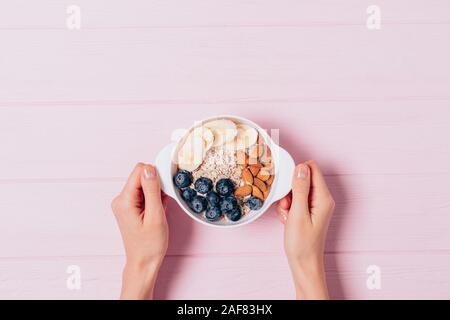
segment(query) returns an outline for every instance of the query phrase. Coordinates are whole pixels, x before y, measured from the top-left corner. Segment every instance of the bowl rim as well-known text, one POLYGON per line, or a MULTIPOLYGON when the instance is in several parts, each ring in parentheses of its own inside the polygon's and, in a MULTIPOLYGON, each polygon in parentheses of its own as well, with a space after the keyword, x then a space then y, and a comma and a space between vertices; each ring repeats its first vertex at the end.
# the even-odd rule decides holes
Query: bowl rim
MULTIPOLYGON (((258 134, 262 134, 264 141, 269 147, 271 151, 273 159, 275 172, 278 170, 280 160, 278 156, 278 151, 279 145, 273 141, 272 137, 260 126, 247 118, 235 115, 217 115, 203 118, 197 121, 187 129, 184 133, 178 140, 174 142, 170 157, 171 164, 170 165, 171 170, 170 171, 171 177, 173 177, 173 169, 178 167, 174 159, 180 147, 180 144, 193 129, 206 122, 214 120, 225 119, 235 120, 239 123, 248 124, 257 129, 258 134)), ((233 228, 243 226, 255 221, 268 211, 271 206, 276 200, 273 199, 273 192, 269 193, 269 198, 265 200, 263 207, 261 209, 257 210, 249 217, 245 220, 239 220, 236 222, 228 222, 224 224, 219 224, 212 222, 210 222, 186 208, 185 202, 181 200, 181 195, 171 179, 171 187, 174 192, 174 198, 178 204, 188 216, 196 221, 208 226, 222 229, 227 228, 233 228)), ((278 181, 278 174, 276 174, 271 188, 275 189, 274 186, 276 186, 278 181)))

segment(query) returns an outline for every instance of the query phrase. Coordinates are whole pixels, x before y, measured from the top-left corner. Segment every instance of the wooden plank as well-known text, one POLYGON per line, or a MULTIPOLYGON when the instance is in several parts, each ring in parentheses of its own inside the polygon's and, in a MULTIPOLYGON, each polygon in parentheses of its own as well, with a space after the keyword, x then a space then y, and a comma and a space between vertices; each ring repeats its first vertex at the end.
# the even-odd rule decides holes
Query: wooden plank
MULTIPOLYGON (((330 227, 327 246, 327 252, 341 252, 395 250, 408 251, 449 250, 450 236, 448 229, 450 218, 448 192, 450 188, 449 175, 418 175, 372 175, 328 176, 327 180, 337 203, 337 208, 330 227)), ((122 181, 101 182, 74 181, 41 183, 37 182, 0 184, 0 209, 2 220, 0 227, 0 253, 2 257, 95 255, 114 255, 123 254, 121 240, 110 207, 110 201, 122 186, 122 181)), ((275 253, 283 253, 283 229, 277 219, 273 208, 259 220, 247 226, 230 230, 219 230, 201 225, 188 217, 175 203, 171 201, 168 211, 170 234, 169 254, 182 255, 190 254, 275 253)))
POLYGON ((183 102, 259 100, 284 101, 308 101, 318 99, 358 100, 397 99, 449 99, 448 84, 450 71, 447 59, 450 54, 448 43, 448 25, 432 24, 417 25, 400 24, 372 33, 363 25, 351 25, 336 29, 320 26, 296 28, 287 27, 249 28, 178 28, 91 30, 72 32, 62 29, 50 30, 2 31, 2 70, 0 77, 2 88, 0 100, 4 106, 32 102, 70 102, 74 100, 95 102, 122 101, 144 101, 155 103, 166 101, 183 102), (429 59, 430 49, 433 53, 433 59, 429 59))
MULTIPOLYGON (((108 205, 136 161, 151 162, 175 129, 185 127, 197 119, 215 114, 240 114, 258 122, 265 128, 280 128, 281 143, 299 162, 313 157, 320 162, 338 204, 328 236, 326 261, 331 294, 335 298, 397 299, 446 298, 450 295, 449 262, 450 187, 449 100, 449 2, 445 0, 378 0, 382 13, 382 29, 374 32, 366 29, 366 5, 357 0, 319 2, 234 0, 219 3, 200 0, 131 0, 127 1, 77 0, 82 10, 82 30, 74 33, 65 28, 66 3, 55 0, 6 0, 0 12, 0 219, 0 298, 53 298, 76 299, 116 298, 120 288, 120 273, 124 263, 121 239, 108 205), (66 290, 66 267, 73 264, 82 266, 83 290, 66 290), (367 266, 378 265, 382 271, 382 291, 367 290, 367 266)), ((171 203, 168 214, 171 231, 170 249, 158 283, 157 298, 258 299, 293 298, 293 289, 282 247, 282 226, 278 223, 273 209, 258 221, 241 229, 222 231, 198 225, 171 203)))
MULTIPOLYGON (((214 257, 202 256, 179 257, 167 257, 158 278, 155 297, 161 299, 294 299, 294 292, 289 270, 284 257, 279 255, 260 255, 250 254, 214 257)), ((449 253, 431 253, 394 253, 331 254, 326 256, 326 266, 329 289, 332 298, 345 299, 446 299, 450 294, 449 262, 450 257, 449 253), (367 268, 371 265, 377 265, 381 271, 381 290, 368 290, 366 283, 368 277, 367 268)), ((122 257, 97 257, 0 259, 0 299, 115 299, 119 296, 122 269, 124 261, 122 257), (65 272, 70 265, 80 266, 81 276, 81 290, 68 290, 66 283, 69 274, 65 272)))
POLYGON ((424 108, 424 102, 416 101, 386 102, 321 102, 303 103, 249 103, 200 105, 192 104, 163 104, 156 106, 133 105, 113 106, 78 105, 68 106, 40 106, 6 107, 0 108, 0 181, 12 181, 19 182, 25 179, 104 179, 117 178, 124 179, 137 161, 153 162, 159 150, 170 141, 171 134, 175 129, 186 128, 200 118, 216 114, 236 114, 252 119, 268 130, 279 129, 280 144, 287 149, 298 162, 316 158, 327 175, 348 174, 369 174, 450 173, 450 146, 447 132, 450 125, 448 101, 429 101, 424 108))
MULTIPOLYGON (((338 26, 344 24, 365 24, 367 4, 361 2, 357 0, 349 0, 338 2, 330 0, 307 3, 293 0, 267 1, 248 0, 244 1, 235 0, 216 3, 211 3, 200 0, 192 0, 180 2, 175 0, 154 0, 148 1, 142 0, 112 1, 102 0, 77 0, 76 4, 82 9, 83 23, 83 28, 109 28, 132 27, 138 28, 153 27, 166 27, 189 26, 206 27, 229 26, 282 26, 325 25, 338 26)), ((37 3, 24 0, 5 0, 3 9, 0 13, 0 28, 17 30, 47 28, 65 28, 64 21, 68 4, 57 0, 41 0, 37 3)), ((383 22, 387 24, 398 23, 448 23, 448 3, 444 0, 427 1, 426 7, 421 0, 398 0, 394 1, 380 0, 376 3, 382 10, 383 22)))

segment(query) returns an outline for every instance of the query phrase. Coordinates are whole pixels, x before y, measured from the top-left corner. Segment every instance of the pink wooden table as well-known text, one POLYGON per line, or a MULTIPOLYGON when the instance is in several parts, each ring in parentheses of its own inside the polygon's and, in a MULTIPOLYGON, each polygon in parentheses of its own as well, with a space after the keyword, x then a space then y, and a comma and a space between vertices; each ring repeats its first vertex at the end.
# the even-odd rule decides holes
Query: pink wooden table
MULTIPOLYGON (((195 120, 210 115, 226 113, 247 117, 267 128, 279 128, 281 143, 300 162, 314 157, 321 165, 338 204, 328 236, 326 259, 330 290, 333 298, 450 298, 450 2, 446 0, 309 1, 279 0, 176 1, 172 0, 72 0, 81 10, 81 30, 67 30, 66 23, 68 2, 55 0, 2 0, 0 16, 0 299, 24 298, 105 299, 118 297, 121 270, 124 260, 121 242, 109 205, 136 161, 153 161, 159 149, 169 141, 172 130, 190 125, 195 120), (366 7, 374 4, 381 9, 381 30, 368 30, 366 7), (66 285, 69 265, 81 267, 82 290, 69 290, 66 285), (368 267, 373 264, 380 269, 381 289, 367 287, 368 267)), ((240 229, 223 231, 202 226, 189 219, 172 203, 168 211, 171 234, 170 250, 157 284, 157 298, 184 298, 293 299, 294 293, 282 248, 282 227, 277 221, 273 209, 258 221, 240 229)))

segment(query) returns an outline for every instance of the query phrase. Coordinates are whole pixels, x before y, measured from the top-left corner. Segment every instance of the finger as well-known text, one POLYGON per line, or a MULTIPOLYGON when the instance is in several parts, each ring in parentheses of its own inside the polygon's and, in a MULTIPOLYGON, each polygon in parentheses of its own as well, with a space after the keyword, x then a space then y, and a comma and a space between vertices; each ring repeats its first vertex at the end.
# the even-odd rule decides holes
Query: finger
POLYGON ((278 201, 276 209, 277 209, 277 216, 280 221, 284 224, 287 221, 289 210, 291 206, 292 198, 292 194, 290 193, 278 201))
POLYGON ((309 166, 305 164, 301 164, 296 167, 292 181, 292 202, 290 211, 293 216, 300 215, 307 215, 309 218, 309 202, 310 180, 311 176, 309 166))
POLYGON ((145 206, 144 221, 146 217, 158 217, 164 214, 163 206, 161 197, 161 193, 159 177, 157 171, 155 167, 151 165, 145 165, 141 177, 142 190, 143 190, 145 202, 145 206))
POLYGON ((324 177, 318 165, 315 161, 311 160, 310 160, 305 163, 309 166, 311 174, 311 184, 314 189, 315 193, 316 191, 318 195, 329 195, 330 193, 324 177))
POLYGON ((317 219, 318 222, 322 221, 324 226, 327 226, 333 212, 334 206, 334 201, 329 190, 324 177, 319 167, 316 162, 311 160, 307 162, 311 170, 312 188, 314 195, 321 207, 326 210, 318 210, 317 212, 326 214, 318 214, 313 216, 312 219, 315 220, 317 219))
POLYGON ((142 172, 144 165, 143 163, 138 163, 130 175, 124 187, 123 188, 122 193, 123 195, 131 198, 132 197, 138 195, 141 191, 141 178, 142 172))
POLYGON ((291 205, 291 194, 288 194, 278 202, 278 206, 283 209, 285 210, 289 210, 291 205))
POLYGON ((163 207, 165 212, 167 211, 168 202, 169 198, 170 197, 165 194, 165 193, 161 191, 161 199, 163 207))
POLYGON ((278 203, 277 208, 277 214, 278 218, 283 224, 287 222, 289 210, 287 209, 285 209, 284 204, 283 206, 282 201, 288 201, 284 198, 278 203))

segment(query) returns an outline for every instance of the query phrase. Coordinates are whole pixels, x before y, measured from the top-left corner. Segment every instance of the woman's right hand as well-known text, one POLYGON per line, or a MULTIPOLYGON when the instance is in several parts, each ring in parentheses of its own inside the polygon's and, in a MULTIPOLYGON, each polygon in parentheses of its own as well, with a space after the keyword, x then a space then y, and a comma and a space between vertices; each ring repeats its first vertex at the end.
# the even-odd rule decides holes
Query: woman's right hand
POLYGON ((309 161, 297 166, 292 181, 292 193, 279 201, 278 206, 278 213, 281 220, 285 225, 285 250, 294 280, 298 299, 327 299, 328 295, 324 267, 324 253, 326 236, 330 219, 334 210, 335 204, 324 178, 317 164, 313 161, 309 161))

